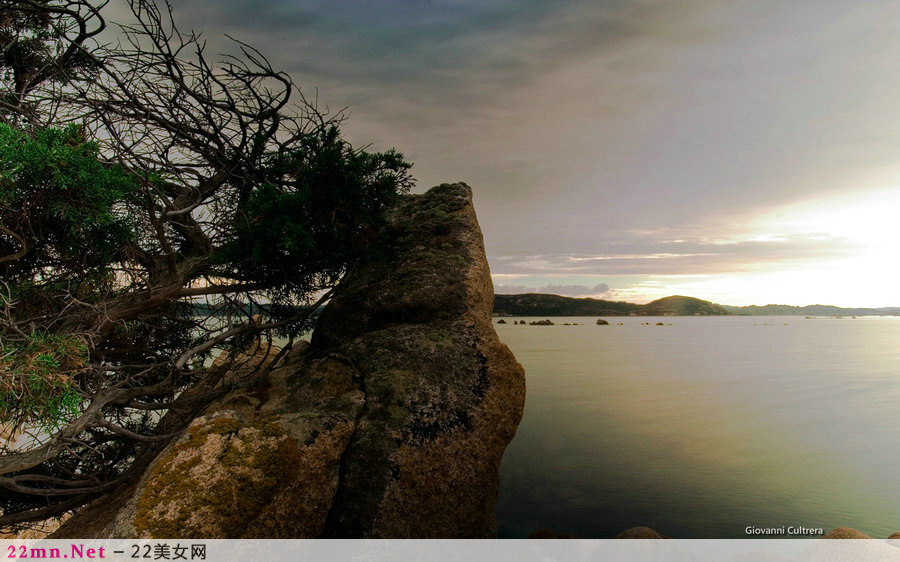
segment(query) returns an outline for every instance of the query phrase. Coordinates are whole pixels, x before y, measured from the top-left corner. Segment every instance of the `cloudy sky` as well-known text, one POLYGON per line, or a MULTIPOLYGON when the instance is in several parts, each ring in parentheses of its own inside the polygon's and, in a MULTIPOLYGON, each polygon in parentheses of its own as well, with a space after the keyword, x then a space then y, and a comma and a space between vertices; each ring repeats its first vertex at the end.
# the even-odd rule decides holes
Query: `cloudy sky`
POLYGON ((225 33, 257 46, 275 65, 288 71, 306 94, 335 109, 350 107, 345 132, 354 143, 397 148, 413 161, 419 191, 448 180, 471 184, 497 292, 541 291, 640 302, 678 293, 735 305, 777 303, 858 306, 900 305, 896 243, 900 233, 900 2, 891 1, 649 0, 174 0, 180 26, 204 32, 211 49, 219 49, 225 33))

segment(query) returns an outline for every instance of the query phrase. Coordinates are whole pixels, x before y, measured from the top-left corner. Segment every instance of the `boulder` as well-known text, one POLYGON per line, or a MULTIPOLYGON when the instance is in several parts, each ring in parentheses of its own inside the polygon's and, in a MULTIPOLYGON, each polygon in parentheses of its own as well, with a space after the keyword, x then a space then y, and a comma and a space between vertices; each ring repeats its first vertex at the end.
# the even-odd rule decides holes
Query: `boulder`
POLYGON ((852 528, 846 527, 838 527, 829 531, 820 538, 826 539, 872 539, 873 537, 852 528))
POLYGON ((615 538, 618 539, 658 539, 671 538, 662 535, 653 529, 645 526, 641 526, 637 527, 633 527, 619 533, 615 538))
POLYGON ((609 325, 609 322, 603 319, 599 319, 596 321, 596 325, 609 325))
MULTIPOLYGON (((888 542, 877 540, 822 540, 820 541, 813 541, 794 559, 798 562, 813 562, 827 560, 847 560, 873 562, 898 561, 898 551, 888 542)), ((822 539, 873 539, 873 537, 854 529, 847 527, 837 527, 824 534, 822 539)))
POLYGON ((167 446, 135 484, 80 511, 53 538, 304 538, 319 537, 424 538, 488 538, 496 535, 494 515, 501 457, 521 418, 525 394, 524 371, 507 347, 499 341, 492 325, 493 288, 469 186, 445 183, 422 195, 408 196, 395 210, 375 250, 344 279, 320 319, 309 346, 289 352, 259 386, 230 393, 206 409, 183 434, 167 446))

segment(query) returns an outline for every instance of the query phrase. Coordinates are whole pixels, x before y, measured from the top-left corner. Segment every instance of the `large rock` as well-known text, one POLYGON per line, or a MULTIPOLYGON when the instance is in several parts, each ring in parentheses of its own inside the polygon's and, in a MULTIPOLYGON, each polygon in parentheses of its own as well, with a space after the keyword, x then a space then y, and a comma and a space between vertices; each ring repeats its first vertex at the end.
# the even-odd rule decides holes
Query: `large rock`
POLYGON ((494 294, 469 186, 443 184, 422 195, 408 197, 394 212, 389 226, 372 256, 348 274, 321 317, 309 347, 292 351, 258 388, 231 393, 211 407, 157 457, 141 480, 115 497, 88 507, 61 528, 54 537, 184 538, 395 537, 493 537, 497 529, 493 514, 498 492, 498 471, 501 457, 521 418, 525 395, 524 372, 506 346, 499 342, 490 320, 494 294))
POLYGON ((487 537, 495 535, 494 505, 497 499, 499 463, 521 417, 524 400, 524 372, 510 351, 499 341, 491 323, 493 291, 481 235, 471 201, 471 190, 463 184, 445 184, 407 202, 398 210, 387 237, 383 258, 370 261, 349 277, 324 313, 313 337, 313 348, 329 350, 348 360, 357 370, 366 397, 365 408, 343 461, 342 482, 326 529, 329 537, 487 537))

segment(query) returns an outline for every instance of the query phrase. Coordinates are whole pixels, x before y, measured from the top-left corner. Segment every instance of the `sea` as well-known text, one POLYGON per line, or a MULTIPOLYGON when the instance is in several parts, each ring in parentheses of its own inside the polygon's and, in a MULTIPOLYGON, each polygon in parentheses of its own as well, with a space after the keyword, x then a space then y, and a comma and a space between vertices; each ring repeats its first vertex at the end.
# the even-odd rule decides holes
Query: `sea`
POLYGON ((523 538, 543 527, 582 538, 607 538, 634 526, 647 526, 674 538, 810 538, 839 526, 849 526, 880 539, 900 530, 900 317, 820 317, 724 316, 720 317, 606 317, 610 325, 600 326, 590 317, 552 318, 553 326, 514 325, 542 318, 505 318, 496 331, 526 369, 527 395, 523 419, 502 460, 497 516, 500 538, 523 538))

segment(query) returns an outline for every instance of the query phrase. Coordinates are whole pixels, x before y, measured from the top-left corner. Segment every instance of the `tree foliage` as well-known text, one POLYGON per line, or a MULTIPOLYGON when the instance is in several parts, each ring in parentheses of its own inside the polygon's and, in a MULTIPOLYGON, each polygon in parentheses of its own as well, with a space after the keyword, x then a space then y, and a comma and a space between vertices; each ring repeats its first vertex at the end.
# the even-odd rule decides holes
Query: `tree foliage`
POLYGON ((340 135, 343 113, 330 114, 305 98, 295 84, 252 47, 235 41, 235 54, 211 63, 199 36, 178 31, 170 7, 147 0, 129 0, 135 22, 116 28, 118 43, 104 46, 95 40, 107 26, 100 5, 86 0, 0 0, 0 375, 0 423, 24 436, 0 450, 0 524, 13 525, 57 515, 87 502, 143 470, 150 458, 204 405, 224 390, 216 383, 245 356, 247 343, 270 341, 276 329, 292 336, 310 325, 312 313, 375 238, 388 210, 410 186, 409 164, 395 151, 376 153, 354 148, 340 135), (208 359, 214 350, 225 350, 213 367, 208 359))
POLYGON ((83 139, 80 126, 70 125, 63 129, 39 129, 30 135, 0 123, 0 228, 6 236, 0 243, 0 269, 3 279, 20 287, 32 281, 38 271, 45 285, 50 278, 77 276, 76 281, 95 285, 117 258, 117 251, 135 238, 128 215, 116 207, 122 205, 134 190, 135 182, 121 166, 104 166, 98 159, 98 145, 83 139))
POLYGON ((6 122, 37 121, 41 110, 52 113, 60 101, 59 97, 40 89, 48 83, 56 87, 75 81, 88 79, 95 75, 101 63, 85 46, 105 29, 105 22, 99 12, 105 4, 94 5, 87 2, 65 2, 49 0, 0 0, 0 76, 5 86, 0 99, 0 114, 6 122))

